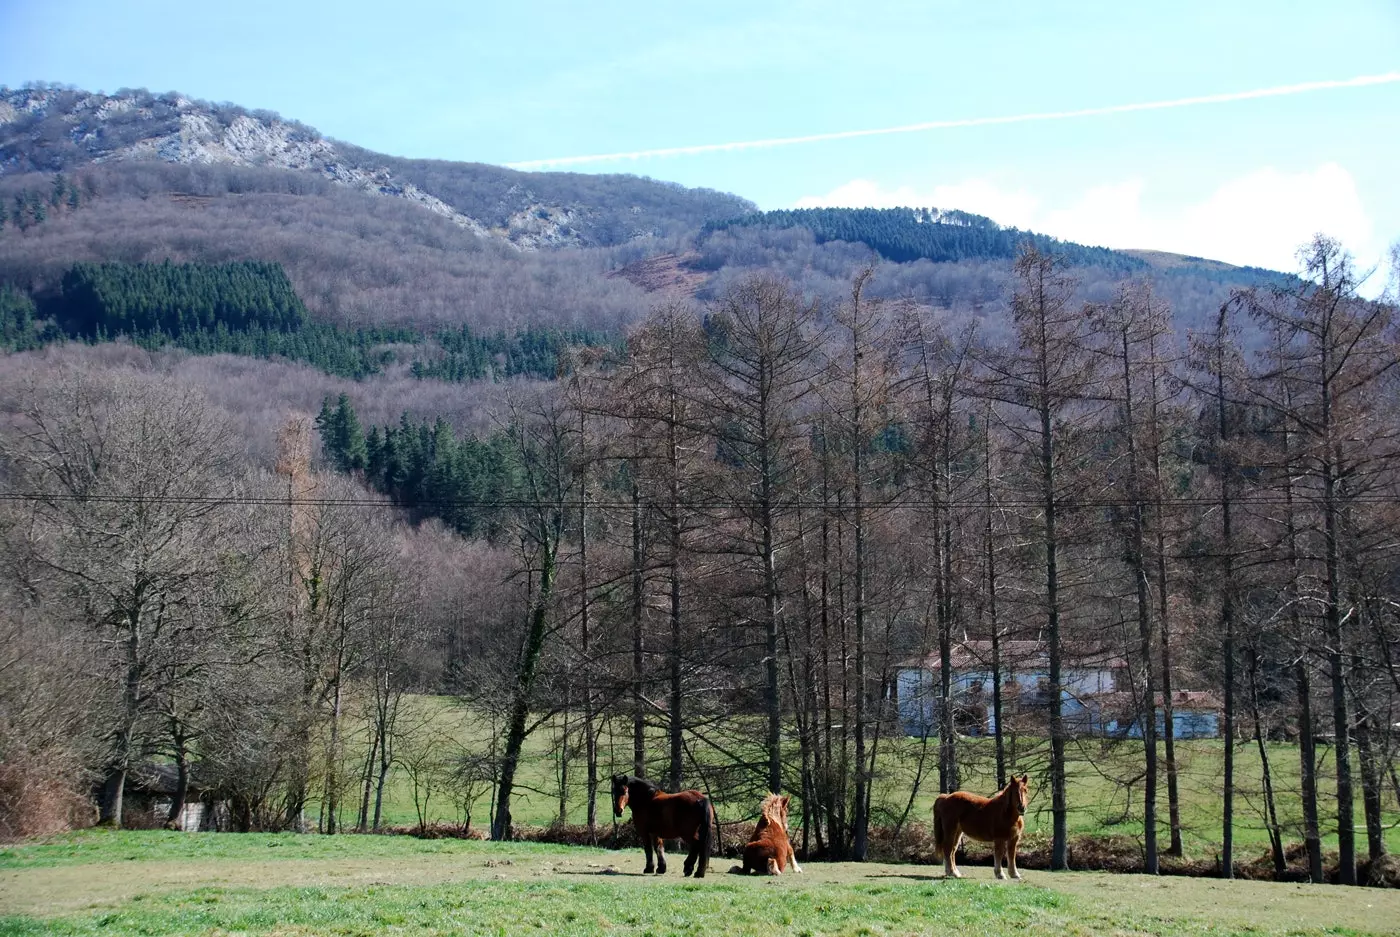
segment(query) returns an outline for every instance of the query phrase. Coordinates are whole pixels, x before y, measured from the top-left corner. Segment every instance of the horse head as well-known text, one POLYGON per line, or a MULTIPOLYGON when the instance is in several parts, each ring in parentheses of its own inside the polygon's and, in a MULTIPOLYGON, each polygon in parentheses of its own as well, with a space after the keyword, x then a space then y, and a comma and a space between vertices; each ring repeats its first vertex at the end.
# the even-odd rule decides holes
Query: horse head
POLYGON ((1024 815, 1027 808, 1029 799, 1028 792, 1028 773, 1018 777, 1013 777, 1011 782, 1008 786, 1009 790, 1014 788, 1012 795, 1018 815, 1024 815))
POLYGON ((614 816, 620 818, 629 800, 629 786, 630 778, 625 775, 614 775, 611 780, 611 787, 614 816))
POLYGON ((785 795, 769 794, 761 804, 760 813, 770 824, 778 827, 787 832, 789 828, 788 822, 790 797, 785 795))

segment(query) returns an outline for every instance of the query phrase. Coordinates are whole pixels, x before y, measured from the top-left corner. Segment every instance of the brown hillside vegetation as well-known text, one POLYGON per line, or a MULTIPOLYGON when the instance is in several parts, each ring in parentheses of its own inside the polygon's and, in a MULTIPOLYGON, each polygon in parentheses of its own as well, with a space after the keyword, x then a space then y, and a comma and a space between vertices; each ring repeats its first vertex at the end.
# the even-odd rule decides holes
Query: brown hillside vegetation
POLYGON ((649 293, 660 293, 694 298, 709 277, 707 273, 698 270, 692 265, 700 256, 693 252, 682 254, 667 252, 636 261, 609 273, 609 277, 622 278, 649 293))

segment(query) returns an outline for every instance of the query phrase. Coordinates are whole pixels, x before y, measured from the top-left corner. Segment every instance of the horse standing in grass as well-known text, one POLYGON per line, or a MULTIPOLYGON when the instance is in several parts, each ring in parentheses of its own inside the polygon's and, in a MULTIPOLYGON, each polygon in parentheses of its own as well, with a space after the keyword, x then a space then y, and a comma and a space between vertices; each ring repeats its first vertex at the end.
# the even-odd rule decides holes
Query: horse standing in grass
POLYGON ((612 798, 615 817, 622 817, 624 807, 631 806, 633 822, 646 856, 645 873, 665 874, 666 862, 663 845, 665 839, 679 838, 689 846, 689 852, 684 864, 684 875, 702 879, 707 869, 715 824, 713 807, 708 797, 698 790, 685 790, 673 794, 663 791, 647 780, 626 775, 615 775, 612 779, 612 798))
POLYGON ((1024 827, 1023 816, 1028 803, 1028 774, 1018 778, 1014 777, 1002 791, 990 798, 966 792, 942 794, 937 798, 933 809, 934 821, 935 856, 941 852, 945 863, 945 877, 961 877, 956 867, 955 854, 964 835, 976 840, 993 844, 995 878, 1003 879, 1002 866, 1004 862, 1013 880, 1022 878, 1016 866, 1016 852, 1024 827))
POLYGON ((730 868, 731 873, 744 874, 755 872, 779 875, 790 865, 795 874, 803 871, 798 864, 788 834, 788 816, 790 797, 770 794, 761 803, 760 816, 751 841, 743 849, 743 865, 730 868))

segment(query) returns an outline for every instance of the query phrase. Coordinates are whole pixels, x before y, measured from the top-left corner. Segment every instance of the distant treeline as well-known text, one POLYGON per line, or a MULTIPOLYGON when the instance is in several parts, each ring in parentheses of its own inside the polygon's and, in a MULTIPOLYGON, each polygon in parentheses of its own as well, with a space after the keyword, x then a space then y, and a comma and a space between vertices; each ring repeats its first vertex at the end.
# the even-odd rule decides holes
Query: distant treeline
POLYGON ((513 499, 520 492, 518 448, 508 431, 499 430, 481 438, 469 433, 459 437, 444 419, 414 424, 405 413, 398 426, 372 427, 366 435, 348 397, 342 393, 335 404, 326 399, 316 421, 326 459, 340 471, 360 475, 367 485, 409 508, 416 521, 435 517, 464 537, 487 535, 500 523, 499 505, 513 499))
POLYGON ((559 373, 561 352, 574 345, 610 345, 609 335, 595 330, 528 328, 511 334, 477 335, 467 325, 433 332, 393 327, 351 328, 312 320, 280 264, 257 261, 176 264, 164 263, 77 263, 65 273, 57 290, 35 303, 31 297, 6 285, 0 289, 0 346, 11 351, 28 350, 63 338, 95 342, 123 337, 148 350, 171 345, 199 354, 227 354, 303 361, 331 375, 363 379, 402 359, 415 377, 457 382, 524 376, 551 379, 559 373))
POLYGON ((866 244, 885 259, 898 263, 927 259, 936 262, 951 262, 971 259, 1013 259, 1021 245, 1028 243, 1043 251, 1052 251, 1074 265, 1091 265, 1122 272, 1146 269, 1145 261, 1105 248, 1084 246, 998 224, 987 218, 967 212, 912 208, 877 209, 867 208, 815 208, 758 212, 727 221, 708 223, 701 235, 734 227, 805 228, 813 232, 818 242, 841 241, 866 244))

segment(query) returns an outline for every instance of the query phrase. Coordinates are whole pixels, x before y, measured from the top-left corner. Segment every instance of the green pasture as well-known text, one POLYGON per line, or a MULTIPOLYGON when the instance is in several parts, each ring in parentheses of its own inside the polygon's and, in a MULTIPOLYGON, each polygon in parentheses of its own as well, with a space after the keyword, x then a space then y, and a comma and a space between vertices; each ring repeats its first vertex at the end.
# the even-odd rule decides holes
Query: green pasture
POLYGON ((809 863, 804 872, 775 878, 727 876, 723 859, 705 880, 640 875, 641 852, 400 837, 90 831, 0 849, 0 935, 432 935, 445 934, 655 935, 921 935, 937 933, 993 935, 1225 935, 1394 934, 1400 926, 1400 891, 1092 873, 1027 872, 1024 882, 996 882, 987 868, 969 868, 963 881, 942 881, 936 869, 906 865, 809 863))
MULTIPOLYGON (((1071 834, 1142 836, 1142 743, 1079 738, 1068 746, 1069 829, 1071 834)), ((880 770, 874 782, 874 823, 890 827, 907 811, 906 829, 927 823, 937 790, 937 741, 900 736, 881 739, 880 770), (923 761, 918 795, 908 804, 923 761)), ((1222 821, 1223 743, 1216 739, 1177 742, 1183 836, 1186 855, 1211 858, 1218 854, 1222 821)), ((528 740, 511 809, 516 823, 544 827, 558 818, 560 725, 544 724, 528 740)), ((440 753, 487 750, 494 729, 489 719, 446 698, 416 697, 409 702, 404 721, 418 728, 418 743, 440 753)), ((759 766, 764 762, 760 721, 738 719, 687 737, 686 784, 713 790, 736 754, 759 766)), ((1251 858, 1267 850, 1261 763, 1256 745, 1252 741, 1236 746, 1236 859, 1251 858)), ((1285 841, 1302 840, 1299 754, 1295 744, 1269 743, 1267 748, 1285 841)), ((1050 837, 1050 792, 1043 776, 1048 764, 1048 746, 1040 739, 1019 738, 1010 746, 1014 767, 1032 776, 1032 803, 1026 819, 1028 838, 1050 837)), ((598 818, 606 833, 612 822, 606 787, 611 772, 631 772, 631 722, 619 719, 603 728, 599 743, 601 785, 598 818)), ((994 754, 991 739, 959 739, 962 788, 988 793, 996 789, 994 754)), ((412 774, 401 768, 393 770, 386 791, 383 820, 388 827, 417 824, 412 774)), ((572 750, 567 772, 566 820, 574 825, 586 822, 584 752, 572 750)), ((1331 748, 1322 747, 1318 772, 1325 846, 1336 846, 1331 748)), ((462 813, 444 790, 427 790, 419 783, 419 801, 427 794, 427 818, 434 823, 460 823, 462 813)), ((753 817, 758 801, 721 798, 716 798, 722 821, 753 817)), ((665 778, 667 741, 659 730, 651 737, 649 772, 656 779, 665 778)), ((1400 854, 1400 812, 1392 792, 1386 799, 1389 849, 1400 854)), ((1165 850, 1168 832, 1166 769, 1161 768, 1159 787, 1160 842, 1165 850)), ((490 793, 484 790, 473 806, 472 826, 480 830, 489 826, 490 793)), ((343 801, 342 824, 353 824, 360 796, 354 791, 343 801)), ((795 785, 800 756, 794 740, 787 760, 795 785)), ((1359 791, 1355 809, 1359 849, 1365 852, 1359 791)), ((358 772, 360 750, 347 752, 345 771, 358 772)), ((794 806, 794 828, 801 814, 794 806)))

